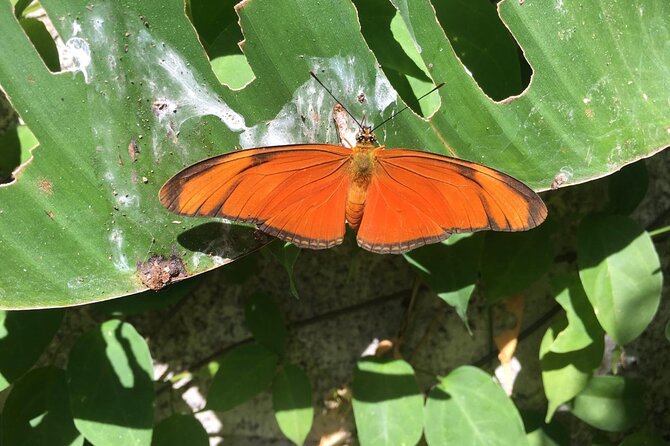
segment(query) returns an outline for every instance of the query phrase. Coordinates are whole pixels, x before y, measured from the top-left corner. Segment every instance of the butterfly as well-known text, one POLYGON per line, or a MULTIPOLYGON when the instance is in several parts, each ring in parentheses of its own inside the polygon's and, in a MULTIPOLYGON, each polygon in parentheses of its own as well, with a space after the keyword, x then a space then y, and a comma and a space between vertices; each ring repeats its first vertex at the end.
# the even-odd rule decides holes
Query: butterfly
POLYGON ((403 253, 421 246, 445 240, 450 234, 483 230, 521 231, 530 229, 545 221, 547 210, 541 198, 526 185, 506 174, 480 164, 429 152, 401 149, 388 149, 378 144, 370 126, 363 126, 353 149, 331 144, 298 144, 240 150, 213 157, 187 167, 166 182, 159 192, 159 198, 164 207, 175 213, 190 216, 220 217, 235 222, 256 224, 261 231, 303 248, 322 249, 333 247, 343 242, 346 223, 357 232, 357 245, 376 253, 403 253))

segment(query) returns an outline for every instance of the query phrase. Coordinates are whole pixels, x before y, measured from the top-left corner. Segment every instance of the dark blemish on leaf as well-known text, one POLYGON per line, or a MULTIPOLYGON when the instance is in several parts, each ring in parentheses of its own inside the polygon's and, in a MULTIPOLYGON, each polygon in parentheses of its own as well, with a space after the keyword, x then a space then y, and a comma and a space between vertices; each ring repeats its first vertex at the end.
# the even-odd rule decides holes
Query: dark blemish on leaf
POLYGON ((124 53, 128 53, 129 46, 128 44, 124 44, 124 45, 123 49, 124 53))
POLYGON ((170 102, 166 99, 162 98, 157 98, 152 104, 152 110, 155 116, 159 119, 161 119, 171 111, 175 114, 177 111, 177 106, 171 106, 170 102))
POLYGON ((362 104, 366 102, 367 100, 365 94, 361 92, 361 93, 358 94, 357 98, 358 102, 362 104))
POLYGON ((145 16, 144 15, 140 15, 139 17, 145 27, 148 28, 150 27, 148 22, 145 16))
POLYGON ((140 280, 147 287, 154 290, 158 290, 163 288, 174 281, 188 277, 184 263, 181 258, 174 254, 168 258, 154 254, 145 262, 137 262, 137 273, 140 280))
POLYGON ((48 180, 47 179, 43 179, 38 182, 38 186, 41 191, 49 195, 53 194, 53 187, 52 183, 48 180))
POLYGON ((137 156, 139 153, 139 148, 137 144, 137 140, 134 136, 133 139, 132 137, 128 146, 128 153, 132 161, 134 162, 137 160, 137 156))
POLYGON ((53 211, 45 211, 46 215, 52 220, 54 219, 54 215, 53 211))

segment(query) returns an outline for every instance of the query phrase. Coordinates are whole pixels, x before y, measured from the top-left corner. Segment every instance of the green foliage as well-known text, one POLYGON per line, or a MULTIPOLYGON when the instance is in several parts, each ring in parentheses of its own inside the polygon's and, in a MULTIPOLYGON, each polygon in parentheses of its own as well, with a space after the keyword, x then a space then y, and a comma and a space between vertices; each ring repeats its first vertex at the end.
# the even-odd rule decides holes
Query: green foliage
MULTIPOLYGON (((253 255, 266 241, 249 228, 169 215, 155 196, 161 184, 184 165, 240 147, 299 142, 336 142, 328 123, 333 102, 312 84, 307 71, 315 70, 354 114, 376 122, 408 104, 412 109, 387 124, 378 135, 387 146, 423 149, 483 162, 518 177, 537 190, 585 182, 614 172, 602 184, 608 197, 587 209, 562 209, 562 197, 546 193, 553 221, 525 234, 456 234, 446 241, 404 255, 418 277, 466 323, 470 301, 487 306, 516 294, 558 305, 537 353, 547 406, 546 416, 519 414, 526 398, 511 400, 484 370, 459 365, 442 378, 443 364, 418 365, 401 342, 397 350, 405 359, 361 358, 351 373, 355 430, 360 444, 418 444, 423 433, 427 445, 472 444, 564 445, 569 443, 570 416, 580 418, 597 438, 597 429, 617 433, 621 446, 665 444, 652 431, 630 432, 646 418, 645 385, 627 376, 593 375, 603 360, 605 332, 618 343, 613 363, 650 324, 660 304, 662 269, 654 243, 666 229, 645 232, 633 213, 651 188, 645 162, 640 160, 668 144, 667 70, 670 3, 656 0, 645 3, 613 0, 603 9, 597 2, 501 1, 501 22, 489 1, 337 0, 332 2, 251 0, 234 10, 234 1, 189 0, 185 14, 182 0, 119 1, 45 0, 41 2, 80 65, 77 71, 57 73, 61 62, 43 24, 24 15, 40 6, 24 0, 0 3, 0 84, 26 125, 13 116, 0 129, 0 182, 19 164, 28 162, 15 184, 0 188, 0 254, 5 261, 0 276, 0 309, 43 308, 98 302, 90 313, 96 318, 124 317, 172 307, 194 291, 201 279, 192 277, 158 292, 147 291, 136 268, 155 254, 182 260, 187 276, 224 264, 220 277, 226 286, 241 286, 259 274, 263 253, 277 260, 288 273, 290 289, 262 288, 299 297, 293 272, 300 249, 277 240, 253 255), (420 102, 415 99, 441 80, 446 86, 420 102), (365 104, 355 100, 360 91, 368 95, 365 104), (554 416, 561 405, 572 411, 554 416), (244 38, 244 54, 236 44, 244 38)), ((0 444, 107 445, 208 444, 207 432, 192 415, 155 414, 152 359, 146 342, 129 323, 110 319, 75 340, 66 370, 42 366, 52 355, 37 361, 62 323, 62 310, 38 310, 29 312, 0 312, 0 388, 8 393, 0 418, 0 444)), ((294 444, 310 443, 316 405, 310 380, 324 381, 324 370, 298 368, 287 318, 269 295, 244 289, 245 322, 256 341, 232 348, 220 358, 207 397, 207 408, 227 412, 268 390, 280 431, 294 444)), ((484 323, 470 314, 476 340, 484 323)), ((521 373, 541 378, 532 362, 521 373)), ((665 321, 665 336, 670 342, 670 323, 665 321)), ((344 397, 342 414, 351 414, 344 397)))
POLYGON ((644 403, 644 397, 645 389, 642 383, 636 379, 613 376, 594 376, 587 386, 575 399, 571 406, 572 413, 589 424, 599 429, 616 432, 625 431, 646 418, 646 409, 644 403))
POLYGON ((117 320, 110 320, 81 336, 70 352, 67 370, 71 409, 77 429, 88 439, 95 444, 100 446, 121 444, 142 446, 150 444, 153 424, 153 368, 150 353, 144 340, 131 325, 117 320))
POLYGON ((402 360, 391 360, 366 357, 359 360, 353 373, 352 387, 354 415, 358 431, 358 438, 362 446, 371 445, 387 446, 398 445, 414 445, 421 439, 423 398, 410 364, 402 360))
POLYGON ((614 215, 612 216, 594 216, 583 221, 579 228, 577 248, 580 276, 585 290, 600 323, 608 334, 620 345, 625 345, 640 335, 654 317, 660 301, 662 282, 659 259, 650 236, 636 223, 627 217, 614 215))
POLYGON ((0 427, 0 443, 7 446, 22 445, 45 446, 81 446, 85 440, 75 427, 69 405, 66 373, 62 370, 49 367, 33 370, 19 379, 13 387, 4 405, 0 427))
POLYGON ((404 255, 405 258, 425 283, 443 300, 454 308, 461 319, 468 326, 466 311, 470 299, 474 290, 479 268, 483 237, 479 234, 456 234, 441 243, 430 245, 414 250, 404 255))
POLYGON ((190 415, 174 415, 163 420, 155 426, 151 444, 151 446, 181 446, 185 445, 196 446, 209 446, 209 439, 207 433, 197 419, 190 415))
POLYGON ((230 3, 192 2, 190 12, 203 37, 199 41, 180 0, 120 1, 46 0, 41 3, 53 21, 74 60, 74 71, 51 75, 6 1, 0 8, 0 53, 14 55, 0 59, 0 85, 40 143, 16 184, 0 189, 0 252, 13 259, 0 279, 0 307, 8 309, 76 305, 135 293, 147 287, 138 279, 137 265, 155 254, 170 257, 175 246, 189 276, 250 253, 259 246, 251 231, 200 219, 178 219, 166 212, 155 197, 161 184, 185 164, 243 146, 312 141, 335 142, 327 123, 332 104, 323 91, 312 94, 314 84, 307 72, 316 69, 351 111, 374 122, 416 99, 416 94, 437 81, 447 82, 438 94, 440 107, 427 121, 408 111, 384 126, 384 142, 390 147, 418 148, 470 159, 504 170, 537 189, 548 189, 557 176, 572 185, 610 173, 668 144, 666 83, 662 76, 667 48, 657 36, 666 33, 667 2, 655 1, 641 11, 626 0, 611 1, 604 20, 596 6, 506 0, 500 4, 500 14, 521 46, 533 72, 533 81, 522 95, 510 101, 491 101, 518 90, 525 64, 510 56, 517 51, 509 32, 496 20, 494 9, 484 2, 454 2, 435 11, 428 0, 396 0, 382 7, 383 14, 361 7, 362 34, 354 5, 348 0, 328 2, 255 0, 237 9, 245 41, 246 69, 236 43, 240 36, 230 3), (228 83, 239 88, 255 77, 245 88, 233 91, 220 84, 203 50, 203 44, 228 83), (621 41, 609 31, 626 28, 635 37, 621 41), (488 36, 482 30, 494 32, 488 51, 477 51, 488 36), (358 89, 367 94, 368 102, 357 102, 358 89), (25 270, 41 280, 25 280, 25 270), (481 24, 470 27, 464 17, 481 24))
POLYGON ((287 333, 279 309, 274 303, 269 296, 261 293, 254 293, 245 306, 245 321, 255 338, 262 345, 275 353, 282 358, 286 349, 286 343, 287 333))
POLYGON ((276 354, 259 344, 246 344, 233 349, 221 359, 217 373, 214 377, 208 395, 208 405, 211 409, 223 412, 229 410, 268 389, 272 382, 277 364, 278 358, 276 354))
POLYGON ((273 408, 279 426, 284 435, 296 444, 300 445, 304 443, 312 425, 314 414, 311 385, 307 376, 303 370, 296 366, 289 364, 278 371, 273 382, 272 394, 273 408))
POLYGON ((493 445, 528 445, 521 418, 513 404, 498 384, 493 381, 491 376, 476 368, 467 365, 456 369, 440 380, 439 384, 428 394, 425 410, 425 436, 429 445, 469 444, 474 446, 493 445))
POLYGON ((63 310, 54 310, 13 312, 0 311, 0 390, 3 390, 34 365, 39 356, 49 343, 59 328, 63 317, 63 310))
POLYGON ((291 293, 295 299, 299 299, 299 295, 297 289, 293 272, 294 267, 301 250, 293 244, 287 243, 280 240, 276 240, 264 248, 264 252, 269 252, 285 269, 288 275, 291 293))
POLYGON ((553 226, 551 221, 547 221, 538 228, 528 231, 509 234, 492 232, 487 233, 482 256, 481 273, 487 299, 493 302, 513 295, 523 291, 548 271, 553 258, 553 248, 550 236, 553 226), (504 263, 499 262, 504 258, 504 263))

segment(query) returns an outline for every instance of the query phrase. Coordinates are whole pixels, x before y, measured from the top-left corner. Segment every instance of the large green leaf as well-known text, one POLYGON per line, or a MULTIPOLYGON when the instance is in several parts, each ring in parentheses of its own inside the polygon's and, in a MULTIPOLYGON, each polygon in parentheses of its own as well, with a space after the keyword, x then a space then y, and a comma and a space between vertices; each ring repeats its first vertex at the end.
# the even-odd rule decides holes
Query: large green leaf
MULTIPOLYGON (((232 91, 219 84, 179 0, 116 1, 90 0, 44 0, 43 4, 74 59, 77 72, 50 74, 13 15, 10 3, 0 2, 0 85, 41 144, 15 183, 0 189, 0 255, 13 260, 4 266, 0 284, 0 308, 54 307, 103 300, 164 284, 238 258, 258 245, 251 232, 204 220, 177 218, 163 210, 156 197, 160 185, 184 165, 234 148, 303 141, 336 142, 329 116, 333 103, 307 74, 315 69, 352 112, 377 122, 403 105, 381 71, 360 32, 355 8, 349 0, 318 2, 310 0, 250 0, 237 7, 246 43, 243 48, 256 79, 242 90, 232 91), (152 281, 138 276, 136 265, 156 254, 170 258, 173 252, 185 264, 152 281), (364 92, 368 100, 361 105, 355 98, 364 92)), ((605 175, 636 159, 650 155, 669 143, 667 102, 669 5, 666 0, 555 3, 538 0, 504 0, 498 9, 535 72, 529 88, 518 98, 496 104, 481 91, 457 58, 428 0, 393 0, 430 78, 448 83, 439 93, 441 107, 428 122, 408 111, 386 125, 377 135, 388 145, 431 150, 489 164, 522 179, 538 190, 548 188, 559 173, 570 184, 605 175)))

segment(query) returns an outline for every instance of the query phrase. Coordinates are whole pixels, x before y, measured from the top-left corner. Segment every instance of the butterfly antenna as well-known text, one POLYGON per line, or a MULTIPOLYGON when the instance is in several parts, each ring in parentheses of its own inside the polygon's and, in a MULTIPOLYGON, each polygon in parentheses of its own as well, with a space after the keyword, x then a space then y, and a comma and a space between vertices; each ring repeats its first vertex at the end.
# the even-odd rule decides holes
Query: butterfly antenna
MULTIPOLYGON (((409 108, 409 106, 405 106, 405 107, 393 114, 388 118, 373 128, 372 131, 376 130, 377 129, 401 113, 409 108)), ((443 86, 444 86, 445 82, 443 82, 434 87, 434 88, 417 99, 417 103, 419 101, 428 95, 432 93, 443 86)))
POLYGON ((314 72, 310 71, 310 75, 326 90, 329 94, 346 112, 350 117, 354 120, 362 131, 363 127, 359 121, 354 117, 352 113, 349 112, 346 108, 334 95, 318 78, 315 74, 314 72))

